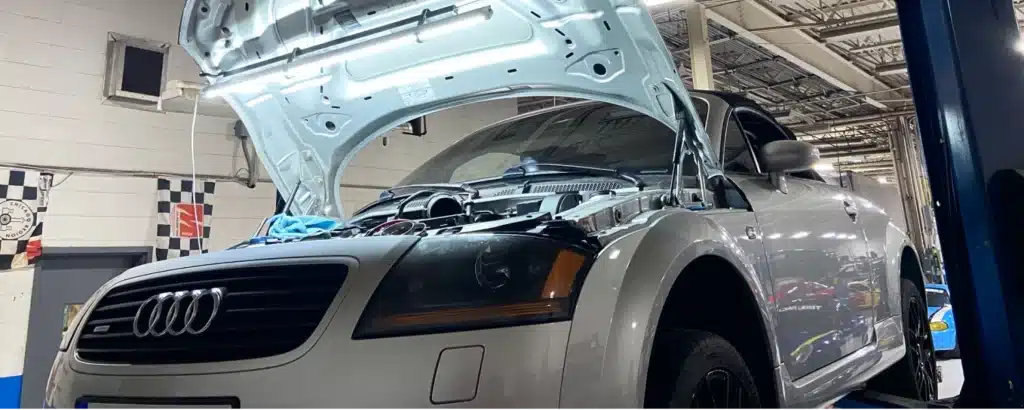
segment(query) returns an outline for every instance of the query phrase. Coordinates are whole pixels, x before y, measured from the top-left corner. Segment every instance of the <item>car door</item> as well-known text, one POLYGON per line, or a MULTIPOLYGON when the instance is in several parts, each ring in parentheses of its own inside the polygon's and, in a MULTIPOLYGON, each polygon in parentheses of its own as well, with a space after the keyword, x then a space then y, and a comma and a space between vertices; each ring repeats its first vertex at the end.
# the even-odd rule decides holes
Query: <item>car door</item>
POLYGON ((767 142, 790 138, 775 122, 757 110, 737 107, 727 118, 721 151, 724 170, 746 195, 752 206, 759 223, 773 283, 772 299, 777 317, 779 341, 784 364, 792 377, 798 378, 832 363, 869 343, 873 321, 871 310, 862 309, 850 295, 849 283, 870 281, 870 270, 864 267, 867 251, 861 230, 853 217, 846 211, 849 200, 842 190, 813 179, 814 173, 791 175, 786 178, 787 192, 781 192, 759 168, 760 150, 767 142))

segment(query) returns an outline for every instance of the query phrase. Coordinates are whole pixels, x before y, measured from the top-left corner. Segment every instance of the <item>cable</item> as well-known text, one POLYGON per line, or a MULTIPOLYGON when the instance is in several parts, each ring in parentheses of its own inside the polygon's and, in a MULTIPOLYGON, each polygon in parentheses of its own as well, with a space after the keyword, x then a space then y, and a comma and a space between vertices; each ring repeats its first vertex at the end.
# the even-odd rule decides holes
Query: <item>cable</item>
POLYGON ((59 186, 69 179, 73 174, 74 176, 74 172, 69 172, 66 176, 56 183, 51 185, 51 189, 55 188, 59 186))
POLYGON ((195 147, 196 133, 196 126, 198 114, 199 103, 202 96, 202 90, 196 96, 193 112, 190 135, 191 166, 192 186, 191 192, 194 221, 197 230, 200 253, 203 253, 203 240, 205 228, 199 221, 199 212, 205 212, 205 204, 197 211, 196 204, 196 190, 198 186, 196 164, 196 151, 195 147))

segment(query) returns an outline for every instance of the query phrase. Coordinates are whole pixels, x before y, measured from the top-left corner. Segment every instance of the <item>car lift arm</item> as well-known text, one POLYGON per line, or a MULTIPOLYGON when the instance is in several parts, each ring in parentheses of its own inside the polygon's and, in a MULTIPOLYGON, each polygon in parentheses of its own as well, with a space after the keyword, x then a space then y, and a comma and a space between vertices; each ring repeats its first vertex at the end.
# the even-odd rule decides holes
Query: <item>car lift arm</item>
MULTIPOLYGON (((1024 58, 1014 47, 1021 38, 1011 0, 898 0, 897 4, 903 41, 932 192, 935 199, 936 216, 956 320, 965 380, 956 407, 1021 407, 1024 403, 1020 382, 1024 368, 1014 346, 1024 346, 1024 337, 1020 332, 1022 297, 1016 285, 1019 266, 1010 259, 1022 249, 1004 249, 1014 244, 1001 234, 1005 220, 997 213, 1007 208, 989 198, 995 191, 991 178, 997 171, 1024 167, 1024 58)), ((866 393, 856 397, 866 407, 908 407, 905 403, 866 393)))

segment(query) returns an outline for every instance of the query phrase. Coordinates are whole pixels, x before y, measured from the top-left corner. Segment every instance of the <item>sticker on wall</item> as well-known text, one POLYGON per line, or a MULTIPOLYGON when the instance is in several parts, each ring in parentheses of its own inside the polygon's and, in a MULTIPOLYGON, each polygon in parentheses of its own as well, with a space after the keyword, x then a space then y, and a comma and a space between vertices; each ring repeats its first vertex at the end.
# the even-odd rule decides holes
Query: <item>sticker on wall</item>
POLYGON ((41 255, 42 249, 41 241, 43 229, 42 217, 47 210, 48 192, 52 178, 52 174, 29 170, 0 168, 0 271, 27 267, 33 265, 41 255))
POLYGON ((161 260, 204 253, 208 252, 208 243, 211 231, 210 220, 212 215, 215 181, 194 181, 186 179, 175 180, 160 178, 156 181, 158 185, 157 200, 157 219, 156 260, 161 260))

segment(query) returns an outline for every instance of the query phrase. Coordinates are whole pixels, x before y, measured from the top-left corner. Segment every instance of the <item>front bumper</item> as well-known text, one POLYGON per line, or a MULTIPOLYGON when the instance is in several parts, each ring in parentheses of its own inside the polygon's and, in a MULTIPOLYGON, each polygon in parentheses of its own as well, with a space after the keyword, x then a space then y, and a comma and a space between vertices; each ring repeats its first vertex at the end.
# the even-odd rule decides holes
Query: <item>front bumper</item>
MULTIPOLYGON (((189 398, 219 398, 235 400, 243 407, 309 408, 330 407, 428 407, 439 404, 460 405, 475 407, 558 407, 569 322, 445 334, 356 341, 350 339, 351 328, 346 332, 328 332, 306 354, 294 361, 269 368, 221 373, 171 375, 158 372, 149 375, 119 374, 117 368, 104 369, 104 375, 75 369, 83 365, 69 352, 58 353, 46 395, 46 406, 62 408, 81 407, 83 399, 89 397, 112 398, 131 404, 145 404, 153 399, 180 399, 182 404, 189 398)), ((346 320, 338 316, 331 328, 341 328, 346 320)))
POLYGON ((557 407, 571 322, 565 322, 460 332, 375 339, 352 340, 353 331, 371 295, 392 265, 414 242, 408 238, 379 238, 349 241, 341 240, 278 245, 263 248, 241 249, 145 265, 116 278, 117 283, 146 276, 173 275, 188 269, 214 267, 238 267, 285 263, 289 260, 341 260, 350 267, 346 280, 321 322, 306 342, 292 351, 271 357, 208 363, 153 365, 117 365, 85 362, 74 353, 79 340, 72 340, 68 351, 58 353, 46 388, 46 407, 82 407, 85 401, 145 405, 159 401, 163 404, 185 404, 198 398, 212 398, 249 407, 425 407, 442 404, 482 407, 557 407))

